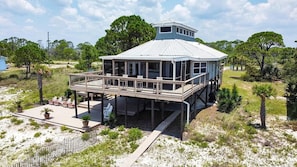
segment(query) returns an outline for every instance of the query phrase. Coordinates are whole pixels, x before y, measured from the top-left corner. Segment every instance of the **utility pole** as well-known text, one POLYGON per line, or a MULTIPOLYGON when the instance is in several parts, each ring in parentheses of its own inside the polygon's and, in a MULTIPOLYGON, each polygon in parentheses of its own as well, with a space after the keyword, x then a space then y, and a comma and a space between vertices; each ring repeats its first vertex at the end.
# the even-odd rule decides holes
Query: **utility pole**
POLYGON ((48 39, 47 40, 48 47, 47 45, 47 52, 49 56, 49 47, 50 43, 49 36, 49 31, 47 34, 48 39))

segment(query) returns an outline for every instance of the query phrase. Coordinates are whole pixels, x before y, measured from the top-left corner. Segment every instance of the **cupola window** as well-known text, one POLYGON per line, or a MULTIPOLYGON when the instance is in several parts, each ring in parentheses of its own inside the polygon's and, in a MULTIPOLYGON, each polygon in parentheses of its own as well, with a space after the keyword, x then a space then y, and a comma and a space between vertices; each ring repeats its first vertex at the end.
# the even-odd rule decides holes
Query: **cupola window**
POLYGON ((160 32, 164 33, 165 32, 171 32, 171 27, 161 27, 160 30, 160 32))

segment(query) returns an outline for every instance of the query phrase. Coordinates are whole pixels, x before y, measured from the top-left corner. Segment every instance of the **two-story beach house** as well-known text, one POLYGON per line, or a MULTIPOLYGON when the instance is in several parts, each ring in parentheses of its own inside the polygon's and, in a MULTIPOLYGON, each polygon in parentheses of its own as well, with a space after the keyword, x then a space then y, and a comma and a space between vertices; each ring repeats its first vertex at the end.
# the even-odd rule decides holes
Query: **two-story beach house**
MULTIPOLYGON (((108 94, 124 97, 130 97, 144 99, 151 102, 151 123, 154 128, 154 103, 180 103, 180 112, 182 129, 183 131, 184 114, 186 114, 187 123, 189 120, 189 112, 195 110, 197 99, 202 100, 206 106, 208 99, 208 94, 221 83, 223 66, 223 61, 228 55, 195 41, 195 34, 197 30, 193 28, 177 22, 165 22, 157 24, 153 24, 157 33, 155 39, 128 50, 117 55, 105 56, 101 57, 103 65, 102 72, 98 73, 94 72, 81 74, 74 74, 70 75, 70 88, 74 91, 83 91, 89 93, 95 93, 103 95, 108 94)), ((117 113, 118 108, 115 101, 114 112, 117 113)), ((103 104, 101 113, 103 114, 103 104)), ((127 108, 125 114, 127 117, 127 108)))

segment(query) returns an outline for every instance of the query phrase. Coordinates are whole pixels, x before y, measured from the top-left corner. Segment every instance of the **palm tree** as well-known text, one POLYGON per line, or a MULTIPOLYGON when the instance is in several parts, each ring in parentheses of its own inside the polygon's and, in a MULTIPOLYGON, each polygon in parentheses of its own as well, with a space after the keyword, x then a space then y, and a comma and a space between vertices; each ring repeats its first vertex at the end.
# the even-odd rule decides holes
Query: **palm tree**
POLYGON ((267 84, 262 84, 264 85, 257 85, 253 86, 252 91, 253 89, 253 94, 254 94, 260 97, 261 99, 260 113, 261 125, 262 128, 266 129, 266 111, 265 102, 266 98, 270 97, 271 96, 275 96, 276 92, 276 91, 271 85, 267 84))
POLYGON ((42 92, 43 85, 42 83, 43 77, 49 77, 51 74, 50 69, 47 67, 46 66, 37 64, 34 68, 37 74, 37 78, 38 86, 39 94, 40 104, 43 104, 43 90, 42 92))

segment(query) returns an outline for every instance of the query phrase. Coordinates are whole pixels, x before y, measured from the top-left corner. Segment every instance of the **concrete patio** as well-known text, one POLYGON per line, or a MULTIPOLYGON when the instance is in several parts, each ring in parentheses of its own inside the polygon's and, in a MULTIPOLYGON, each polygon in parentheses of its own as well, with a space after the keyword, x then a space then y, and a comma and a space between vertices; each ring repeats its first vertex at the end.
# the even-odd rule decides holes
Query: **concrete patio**
MULTIPOLYGON (((100 125, 101 123, 101 111, 97 109, 91 107, 91 109, 90 113, 91 119, 89 122, 89 129, 82 128, 82 121, 81 117, 89 114, 87 108, 79 107, 77 108, 78 112, 78 118, 75 117, 75 109, 73 108, 67 108, 62 106, 58 106, 52 105, 47 104, 47 105, 40 106, 25 110, 21 113, 15 113, 12 115, 26 117, 43 121, 44 123, 53 124, 51 125, 65 126, 72 129, 84 132, 100 125), (54 110, 52 111, 55 111, 50 113, 50 119, 45 119, 43 114, 40 111, 44 109, 44 108, 48 108, 54 110)), ((96 105, 99 109, 101 105, 99 101, 98 103, 93 102, 92 105, 96 105)))

